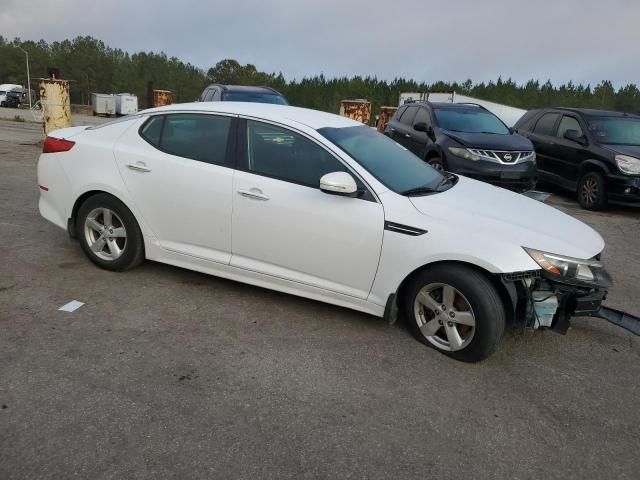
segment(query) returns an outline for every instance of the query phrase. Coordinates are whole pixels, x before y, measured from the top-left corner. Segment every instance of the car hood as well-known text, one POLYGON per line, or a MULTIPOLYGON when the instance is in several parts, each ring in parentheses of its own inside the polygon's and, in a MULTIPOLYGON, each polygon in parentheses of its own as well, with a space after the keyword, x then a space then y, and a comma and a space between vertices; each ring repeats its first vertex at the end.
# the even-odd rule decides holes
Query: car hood
POLYGON ((518 134, 503 135, 499 134, 467 133, 463 132, 455 132, 447 130, 441 130, 444 134, 456 141, 467 147, 481 149, 504 150, 515 151, 522 150, 520 151, 534 150, 530 140, 518 134))
POLYGON ((605 148, 612 151, 617 154, 629 155, 640 159, 640 145, 620 145, 604 144, 600 144, 605 148))
POLYGON ((418 197, 410 197, 412 204, 424 215, 438 219, 450 226, 454 225, 461 235, 467 235, 479 242, 493 241, 509 243, 553 253, 584 259, 592 258, 603 250, 604 242, 601 236, 592 228, 557 209, 525 196, 497 187, 461 176, 455 186, 442 193, 418 197))

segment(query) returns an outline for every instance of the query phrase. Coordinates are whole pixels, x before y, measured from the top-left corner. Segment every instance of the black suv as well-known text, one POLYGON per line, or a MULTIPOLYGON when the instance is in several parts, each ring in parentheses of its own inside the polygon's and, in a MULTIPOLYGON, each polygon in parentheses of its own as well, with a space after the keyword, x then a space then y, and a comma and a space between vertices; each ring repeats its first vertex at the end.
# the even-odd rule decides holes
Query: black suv
POLYGON ((540 178, 576 192, 581 207, 594 210, 604 208, 608 201, 640 206, 640 115, 598 110, 563 108, 547 108, 528 111, 514 126, 517 131, 531 140, 537 153, 540 178))
POLYGON ((270 87, 230 85, 213 84, 205 88, 199 99, 200 102, 219 101, 226 101, 247 102, 266 103, 288 105, 286 99, 276 90, 270 87))
POLYGON ((536 159, 532 144, 528 139, 516 134, 510 129, 495 115, 480 105, 466 104, 420 102, 403 104, 385 128, 384 133, 420 157, 436 169, 453 172, 517 191, 525 191, 534 188, 537 176, 536 159))

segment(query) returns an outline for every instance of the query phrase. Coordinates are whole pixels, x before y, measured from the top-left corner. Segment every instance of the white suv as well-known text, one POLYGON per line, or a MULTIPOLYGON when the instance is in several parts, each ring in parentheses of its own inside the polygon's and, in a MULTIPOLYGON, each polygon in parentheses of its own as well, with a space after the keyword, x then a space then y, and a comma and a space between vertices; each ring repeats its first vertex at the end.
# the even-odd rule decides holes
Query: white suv
POLYGON ((393 320, 399 307, 418 340, 464 362, 481 360, 493 352, 508 321, 523 320, 532 327, 567 328, 569 316, 597 311, 606 292, 608 279, 598 259, 605 244, 599 234, 577 220, 539 202, 481 182, 436 171, 397 143, 361 124, 339 116, 295 107, 249 103, 220 102, 174 105, 158 108, 96 127, 74 127, 53 132, 45 142, 38 166, 41 215, 78 238, 87 256, 102 268, 123 271, 149 259, 351 308, 393 320))

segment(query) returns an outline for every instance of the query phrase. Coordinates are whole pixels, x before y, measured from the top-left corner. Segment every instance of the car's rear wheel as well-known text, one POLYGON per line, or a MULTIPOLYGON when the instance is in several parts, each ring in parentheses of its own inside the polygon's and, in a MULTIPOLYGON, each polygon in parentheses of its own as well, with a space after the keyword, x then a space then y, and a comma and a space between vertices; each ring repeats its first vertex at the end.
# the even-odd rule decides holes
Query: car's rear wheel
POLYGON ((584 174, 580 179, 578 185, 578 201, 582 208, 589 210, 599 210, 605 208, 607 203, 607 195, 604 177, 598 172, 592 171, 584 174))
POLYGON ((413 279, 407 289, 404 308, 409 328, 415 337, 421 342, 449 356, 462 361, 475 362, 485 359, 495 350, 503 334, 506 320, 505 307, 495 287, 483 274, 467 267, 456 265, 439 265, 421 272, 413 279))
POLYGON ((443 160, 439 157, 436 156, 432 157, 426 159, 427 163, 432 167, 438 171, 443 172, 445 171, 445 168, 443 160))
POLYGON ((138 225, 133 215, 127 207, 113 196, 106 194, 97 194, 87 199, 80 207, 76 220, 76 232, 83 250, 90 260, 102 268, 115 271, 122 271, 135 267, 144 260, 144 248, 142 236, 138 225))

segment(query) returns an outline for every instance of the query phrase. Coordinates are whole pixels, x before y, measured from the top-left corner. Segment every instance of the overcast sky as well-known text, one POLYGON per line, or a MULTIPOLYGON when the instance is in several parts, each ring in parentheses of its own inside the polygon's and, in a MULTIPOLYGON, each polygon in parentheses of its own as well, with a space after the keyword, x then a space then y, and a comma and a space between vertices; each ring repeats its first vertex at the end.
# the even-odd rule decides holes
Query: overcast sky
POLYGON ((534 78, 559 84, 570 80, 594 84, 608 78, 617 85, 640 82, 640 0, 385 0, 238 0, 219 2, 212 0, 102 0, 1 0, 0 33, 9 38, 60 40, 81 35, 97 37, 109 45, 129 51, 161 51, 206 69, 224 58, 233 58, 242 63, 253 63, 259 70, 281 72, 289 79, 323 73, 327 76, 375 75, 382 79, 392 79, 396 76, 431 82, 472 79, 477 81, 511 77, 519 82, 534 78))

